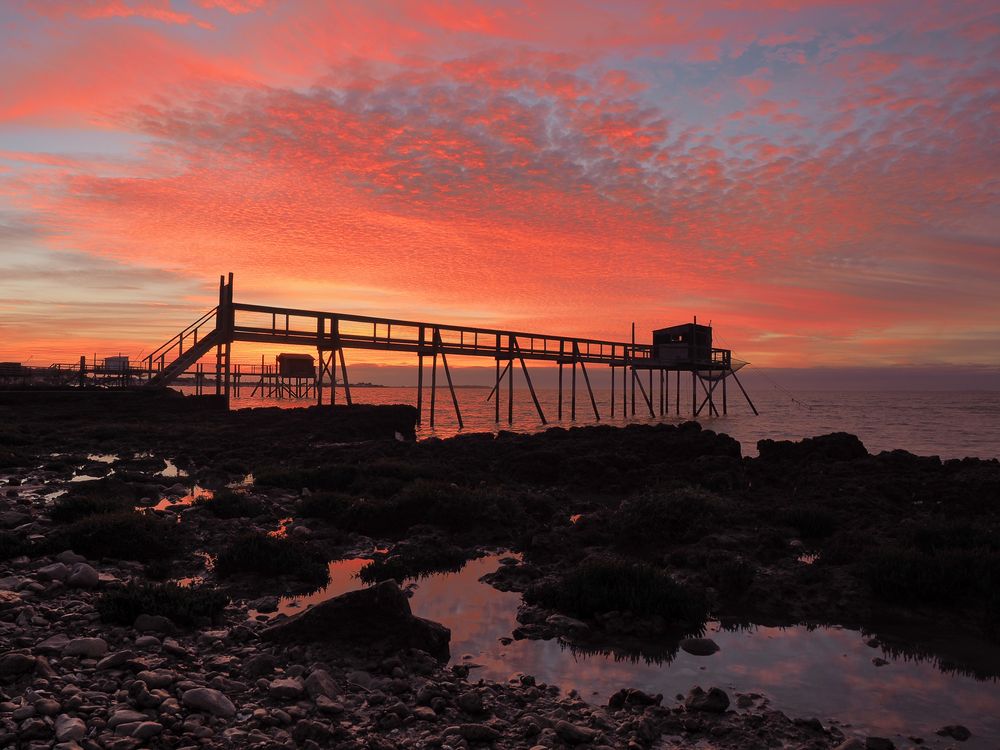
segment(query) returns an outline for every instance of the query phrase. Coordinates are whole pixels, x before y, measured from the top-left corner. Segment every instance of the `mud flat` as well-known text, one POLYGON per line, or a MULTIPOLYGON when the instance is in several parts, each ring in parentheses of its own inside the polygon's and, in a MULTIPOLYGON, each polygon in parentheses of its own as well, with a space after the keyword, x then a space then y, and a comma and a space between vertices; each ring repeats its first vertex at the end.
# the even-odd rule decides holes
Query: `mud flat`
MULTIPOLYGON (((973 459, 946 461, 895 451, 874 456, 852 435, 834 434, 794 443, 763 441, 758 458, 744 458, 739 443, 694 424, 556 429, 534 435, 476 434, 414 442, 411 406, 225 411, 213 399, 99 393, 81 402, 63 394, 5 394, 0 402, 0 746, 77 748, 276 747, 721 747, 996 747, 999 742, 1000 613, 1000 463, 973 459), (723 670, 740 652, 739 632, 825 633, 859 639, 869 651, 856 657, 886 676, 886 695, 912 690, 911 708, 888 721, 823 702, 834 673, 804 684, 814 699, 799 703, 777 683, 755 692, 772 656, 723 670), (923 664, 919 679, 891 680, 913 663, 923 664), (555 669, 556 659, 575 659, 591 670, 555 669), (935 674, 943 680, 938 693, 925 692, 935 674)), ((788 642, 787 669, 806 636, 788 642)))

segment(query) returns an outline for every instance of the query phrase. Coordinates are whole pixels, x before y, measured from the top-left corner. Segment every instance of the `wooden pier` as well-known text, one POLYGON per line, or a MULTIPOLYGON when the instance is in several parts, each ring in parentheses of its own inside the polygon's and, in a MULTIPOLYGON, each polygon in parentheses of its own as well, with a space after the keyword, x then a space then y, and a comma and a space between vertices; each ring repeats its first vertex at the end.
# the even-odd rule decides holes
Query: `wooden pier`
POLYGON ((728 413, 728 380, 734 381, 754 414, 758 412, 735 372, 746 363, 734 360, 729 349, 706 348, 690 358, 665 358, 657 345, 636 343, 634 331, 629 342, 441 324, 235 302, 232 275, 220 278, 218 305, 138 362, 116 375, 123 382, 163 388, 184 375, 193 376, 199 393, 208 388, 204 359, 214 355, 214 367, 209 366, 215 392, 228 398, 251 386, 255 395, 315 398, 317 404, 336 401, 337 369, 347 403, 352 403, 345 350, 361 350, 406 353, 416 358, 418 424, 424 416, 424 393, 428 359, 430 387, 428 422, 433 428, 437 409, 439 359, 459 428, 464 425, 448 357, 484 357, 495 361, 495 381, 488 398, 493 400, 495 421, 514 423, 515 371, 520 370, 541 424, 548 422, 536 392, 527 363, 548 362, 558 365, 558 419, 563 420, 565 410, 574 421, 581 408, 588 408, 596 421, 602 418, 588 368, 611 367, 611 396, 608 416, 646 413, 651 417, 670 415, 672 372, 674 383, 673 404, 676 415, 681 415, 681 374, 691 376, 691 415, 728 413), (291 382, 269 365, 246 367, 232 365, 232 347, 235 342, 304 347, 317 352, 318 364, 314 377, 291 382), (582 403, 581 385, 586 391, 586 401, 582 403))

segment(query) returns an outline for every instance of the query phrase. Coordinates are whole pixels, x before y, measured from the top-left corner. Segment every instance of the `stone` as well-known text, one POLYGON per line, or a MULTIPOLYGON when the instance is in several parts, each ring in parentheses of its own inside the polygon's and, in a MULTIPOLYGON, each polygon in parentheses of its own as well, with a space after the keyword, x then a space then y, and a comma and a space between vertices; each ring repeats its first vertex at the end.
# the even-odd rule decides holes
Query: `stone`
POLYGON ((246 661, 243 666, 243 672, 249 677, 258 677, 269 674, 273 672, 278 663, 277 658, 270 654, 257 654, 246 661))
POLYGON ((685 705, 688 710, 695 711, 700 711, 712 713, 724 713, 728 708, 730 704, 730 700, 727 694, 722 690, 716 687, 711 687, 707 693, 699 686, 695 686, 689 693, 685 701, 685 705))
POLYGON ((344 713, 344 705, 333 700, 324 695, 320 695, 315 698, 315 703, 318 710, 325 715, 335 716, 344 713))
POLYGON ((481 714, 486 712, 481 694, 473 691, 460 694, 456 700, 456 703, 460 709, 470 714, 481 714))
POLYGON ((65 581, 70 574, 70 570, 64 563, 58 562, 40 568, 37 572, 37 576, 40 580, 47 581, 51 581, 56 580, 61 581, 65 581))
POLYGON ((962 725, 947 725, 936 731, 936 734, 943 737, 948 737, 963 742, 969 739, 972 735, 969 729, 962 725))
POLYGON ((865 744, 860 740, 856 738, 851 738, 846 740, 836 747, 834 750, 864 750, 865 744))
POLYGON ((663 697, 662 694, 651 695, 637 689, 621 689, 610 697, 608 704, 610 708, 618 709, 635 706, 661 705, 663 697))
POLYGON ((133 626, 135 630, 146 633, 150 632, 166 634, 173 634, 176 630, 176 626, 169 618, 158 615, 141 614, 137 617, 133 626))
POLYGON ((144 741, 160 734, 164 729, 163 725, 157 722, 149 721, 143 721, 130 734, 131 737, 144 741))
POLYGON ((458 726, 458 733, 465 739, 474 742, 493 742, 500 738, 500 732, 486 725, 482 724, 469 723, 458 726))
POLYGON ((442 625, 413 615, 406 595, 394 580, 387 580, 369 588, 349 592, 322 603, 288 620, 265 629, 261 634, 263 640, 281 642, 330 642, 357 647, 366 651, 394 652, 406 648, 418 648, 442 660, 449 657, 450 630, 442 625))
POLYGON ((437 721, 437 715, 435 711, 428 706, 418 706, 413 709, 412 714, 418 721, 437 721))
POLYGON ((310 697, 314 700, 319 696, 325 696, 329 698, 333 698, 337 696, 339 692, 335 683, 331 676, 326 670, 316 669, 305 680, 304 686, 310 697))
POLYGON ((57 742, 72 742, 80 740, 84 738, 87 731, 86 725, 80 718, 72 717, 64 714, 57 717, 54 724, 55 734, 55 738, 57 742))
POLYGON ((0 676, 15 676, 34 671, 37 662, 37 658, 28 654, 18 653, 7 653, 0 657, 0 676))
POLYGON ((61 704, 57 700, 47 699, 40 699, 34 703, 35 710, 38 715, 47 716, 54 716, 62 710, 61 704))
POLYGON ((145 721, 149 718, 146 714, 129 709, 119 709, 111 714, 107 722, 107 728, 114 729, 122 724, 137 723, 145 721))
POLYGON ((99 661, 95 667, 100 670, 118 669, 137 656, 134 652, 127 650, 110 653, 99 661))
POLYGON ((107 653, 108 649, 108 644, 103 638, 77 638, 70 641, 66 646, 62 652, 64 656, 77 656, 88 659, 99 659, 107 653))
POLYGON ((276 700, 297 700, 303 693, 305 688, 302 680, 294 677, 276 679, 269 684, 268 691, 270 697, 276 700))
POLYGON ((569 744, 581 744, 593 742, 598 736, 600 732, 591 728, 578 726, 564 720, 560 720, 556 722, 554 729, 556 733, 561 739, 569 744))
POLYGON ((686 638, 680 641, 680 648, 691 655, 700 656, 708 656, 712 655, 721 649, 716 642, 709 638, 686 638))
POLYGON ((232 718, 237 713, 234 705, 224 694, 217 690, 209 688, 194 688, 184 692, 181 699, 184 706, 225 718, 232 718))
POLYGON ((895 750, 895 744, 890 739, 874 736, 866 738, 865 745, 866 750, 895 750))
POLYGON ((34 646, 36 651, 42 653, 61 653, 71 639, 68 636, 62 633, 53 635, 34 646))
POLYGON ((140 636, 135 639, 135 646, 139 648, 153 648, 158 647, 162 644, 158 637, 151 635, 143 635, 145 636, 140 636))
POLYGON ((70 566, 80 563, 85 563, 87 559, 83 556, 77 554, 70 550, 65 550, 56 556, 56 560, 69 566, 70 566))
POLYGON ((69 586, 80 588, 94 588, 98 586, 100 581, 98 572, 91 565, 84 563, 78 563, 72 570, 66 581, 69 586))
POLYGON ((177 681, 178 675, 170 670, 145 670, 141 671, 136 675, 137 679, 143 681, 150 689, 165 688, 177 681))
POLYGON ((0 527, 7 529, 14 528, 22 525, 31 521, 32 519, 31 515, 17 511, 8 511, 0 512, 0 527))

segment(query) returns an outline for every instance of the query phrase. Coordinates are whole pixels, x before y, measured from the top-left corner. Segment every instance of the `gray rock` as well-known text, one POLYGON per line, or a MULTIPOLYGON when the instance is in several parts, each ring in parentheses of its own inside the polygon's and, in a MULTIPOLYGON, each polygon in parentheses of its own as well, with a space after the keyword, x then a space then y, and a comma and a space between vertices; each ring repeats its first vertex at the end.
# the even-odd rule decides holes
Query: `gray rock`
POLYGON ((108 649, 108 644, 102 638, 77 638, 70 641, 62 652, 64 656, 77 656, 89 659, 99 659, 107 653, 108 649))
POLYGON ((114 729, 123 724, 136 723, 145 721, 149 718, 146 714, 128 709, 120 709, 111 714, 107 722, 108 729, 114 729))
POLYGON ((865 746, 863 742, 856 738, 851 738, 846 740, 835 748, 834 750, 864 750, 865 746))
POLYGON ((232 718, 236 713, 236 709, 233 703, 220 691, 209 688, 194 688, 184 692, 181 698, 182 704, 190 708, 225 718, 232 718))
POLYGON ((19 653, 7 653, 0 657, 0 676, 15 676, 34 671, 37 661, 36 657, 27 654, 19 653))
POLYGON ((103 658, 97 663, 96 668, 100 670, 117 669, 136 657, 135 653, 129 650, 124 650, 109 654, 103 658))
POLYGON ((37 577, 41 580, 45 581, 52 580, 65 581, 68 577, 70 573, 70 569, 64 564, 60 562, 57 562, 52 564, 44 566, 37 571, 37 577))
POLYGON ((305 688, 302 680, 294 677, 276 679, 271 682, 268 688, 268 692, 270 697, 277 700, 297 700, 303 693, 305 688))
POLYGON ((8 529, 17 527, 29 522, 32 520, 31 515, 17 511, 8 510, 0 513, 0 527, 8 529))
POLYGON ((456 700, 457 706, 467 713, 472 714, 480 714, 485 713, 485 708, 482 697, 478 692, 472 691, 460 694, 456 700))
POLYGON ((72 717, 64 714, 57 717, 54 724, 55 734, 55 738, 57 742, 71 742, 81 740, 86 735, 87 729, 85 723, 80 718, 72 717))
POLYGON ((47 638, 35 646, 35 650, 40 653, 60 653, 66 646, 70 642, 70 638, 64 634, 59 633, 47 638))
POLYGON ((160 734, 164 729, 163 725, 157 722, 149 721, 143 721, 130 734, 131 737, 144 741, 160 734))
POLYGON ((279 662, 272 654, 258 654, 245 661, 243 668, 243 672, 249 677, 258 677, 272 673, 279 662))
POLYGON ((465 739, 474 742, 493 742, 500 738, 500 732, 486 725, 470 723, 471 724, 463 724, 458 727, 458 733, 465 739))
POLYGON ((98 586, 100 581, 98 572, 91 565, 84 563, 80 563, 75 565, 67 579, 67 585, 79 588, 94 588, 98 586))
POLYGON ((970 730, 966 727, 962 725, 947 725, 938 730, 936 734, 943 737, 948 737, 963 742, 967 740, 972 736, 970 730))
POLYGON ((895 750, 895 744, 890 739, 872 736, 867 738, 866 737, 865 746, 866 750, 895 750))
POLYGON ((563 740, 569 744, 580 744, 592 742, 599 736, 599 731, 593 729, 572 724, 564 720, 558 720, 554 728, 557 735, 563 740))
POLYGON ((88 560, 83 556, 77 554, 70 550, 67 550, 60 553, 56 556, 56 560, 67 565, 70 566, 80 563, 84 563, 88 560))
POLYGON ((151 635, 143 635, 145 636, 140 636, 135 639, 135 646, 139 648, 153 648, 158 647, 162 644, 158 637, 151 635))
POLYGON ((316 669, 307 677, 304 684, 306 690, 311 698, 315 700, 320 696, 325 696, 332 699, 338 695, 337 687, 332 677, 326 670, 316 669))
POLYGON ((145 670, 141 671, 136 675, 137 679, 143 681, 150 689, 165 688, 177 681, 179 675, 169 670, 164 670, 145 670))
POLYGON ((418 648, 444 660, 449 657, 450 630, 442 625, 413 615, 406 595, 394 580, 386 580, 372 587, 346 593, 322 603, 284 622, 267 628, 260 636, 265 640, 284 642, 330 642, 357 647, 367 652, 394 651, 404 648, 418 648))
POLYGON ((318 710, 324 715, 335 716, 344 713, 344 708, 343 704, 339 703, 324 695, 320 695, 315 698, 315 703, 318 710))
POLYGON ((684 638, 679 644, 681 649, 690 654, 698 656, 708 656, 712 655, 721 649, 716 642, 709 638, 684 638))
POLYGON ((695 686, 689 693, 685 701, 685 705, 688 710, 697 711, 702 711, 712 713, 724 713, 728 708, 730 704, 730 700, 727 694, 721 689, 715 687, 711 687, 707 693, 699 686, 695 686))

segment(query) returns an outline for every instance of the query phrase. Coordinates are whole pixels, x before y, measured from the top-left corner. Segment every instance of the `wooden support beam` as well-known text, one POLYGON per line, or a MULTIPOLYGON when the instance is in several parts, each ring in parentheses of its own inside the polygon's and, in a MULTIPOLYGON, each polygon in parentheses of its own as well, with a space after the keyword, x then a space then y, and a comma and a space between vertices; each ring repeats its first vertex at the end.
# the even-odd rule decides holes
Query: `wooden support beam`
POLYGON ((517 352, 528 388, 539 417, 543 425, 548 423, 547 422, 533 386, 525 361, 515 336, 511 336, 513 347, 517 352))
POLYGON ((627 395, 628 391, 627 382, 627 374, 628 368, 626 364, 627 357, 623 359, 622 370, 622 417, 627 420, 628 416, 627 401, 627 395))
POLYGON ((424 346, 425 329, 422 325, 419 329, 418 356, 418 375, 417 398, 417 425, 421 425, 423 394, 423 360, 424 356, 423 352, 424 346))
MULTIPOLYGON (((459 429, 464 428, 464 425, 457 397, 450 372, 445 353, 442 350, 441 355, 443 367, 450 391, 458 423, 459 429)), ((442 343, 438 332, 437 341, 439 345, 442 343)))
POLYGON ((343 382, 345 394, 345 399, 348 405, 352 405, 352 400, 344 353, 343 347, 339 347, 338 351, 341 368, 343 382))
POLYGON ((614 419, 615 413, 615 367, 612 363, 610 367, 611 372, 610 387, 610 413, 611 419, 614 419))
POLYGON ((755 416, 759 416, 759 413, 736 374, 735 370, 731 368, 730 371, 731 374, 744 396, 747 402, 750 406, 755 416))
POLYGON ((514 385, 513 354, 513 348, 511 343, 512 337, 508 336, 508 349, 510 360, 509 359, 508 376, 508 425, 513 425, 514 385))
MULTIPOLYGON (((600 422, 600 416, 598 410, 596 401, 585 365, 585 364, 581 358, 580 363, 581 371, 585 381, 596 420, 600 422)), ((575 353, 579 355, 578 345, 574 342, 575 353)))
MULTIPOLYGON (((503 379, 512 363, 508 362, 504 367, 502 371, 500 370, 499 359, 496 360, 497 376, 496 383, 488 394, 486 401, 489 402, 499 390, 499 384, 503 379)), ((500 404, 498 400, 496 404, 500 404)))
POLYGON ((638 386, 643 399, 647 406, 651 418, 655 418, 655 414, 650 393, 648 396, 642 383, 641 378, 633 367, 633 392, 634 394, 635 387, 638 386))
POLYGON ((562 422, 563 416, 563 357, 565 353, 565 340, 560 339, 560 342, 558 368, 558 420, 562 422))
POLYGON ((429 426, 433 429, 435 425, 436 397, 436 372, 438 352, 437 347, 437 328, 432 331, 432 353, 431 357, 432 361, 431 376, 430 411, 429 422, 429 426))
MULTIPOLYGON (((496 380, 494 388, 495 398, 495 422, 498 426, 500 422, 500 403, 499 405, 501 376, 500 367, 500 353, 501 337, 497 332, 495 344, 496 368, 496 380)), ((507 366, 509 369, 510 361, 507 366)))
POLYGON ((576 421, 576 395, 577 391, 576 386, 577 358, 577 349, 576 344, 574 341, 571 351, 572 355, 571 374, 571 420, 576 421))

